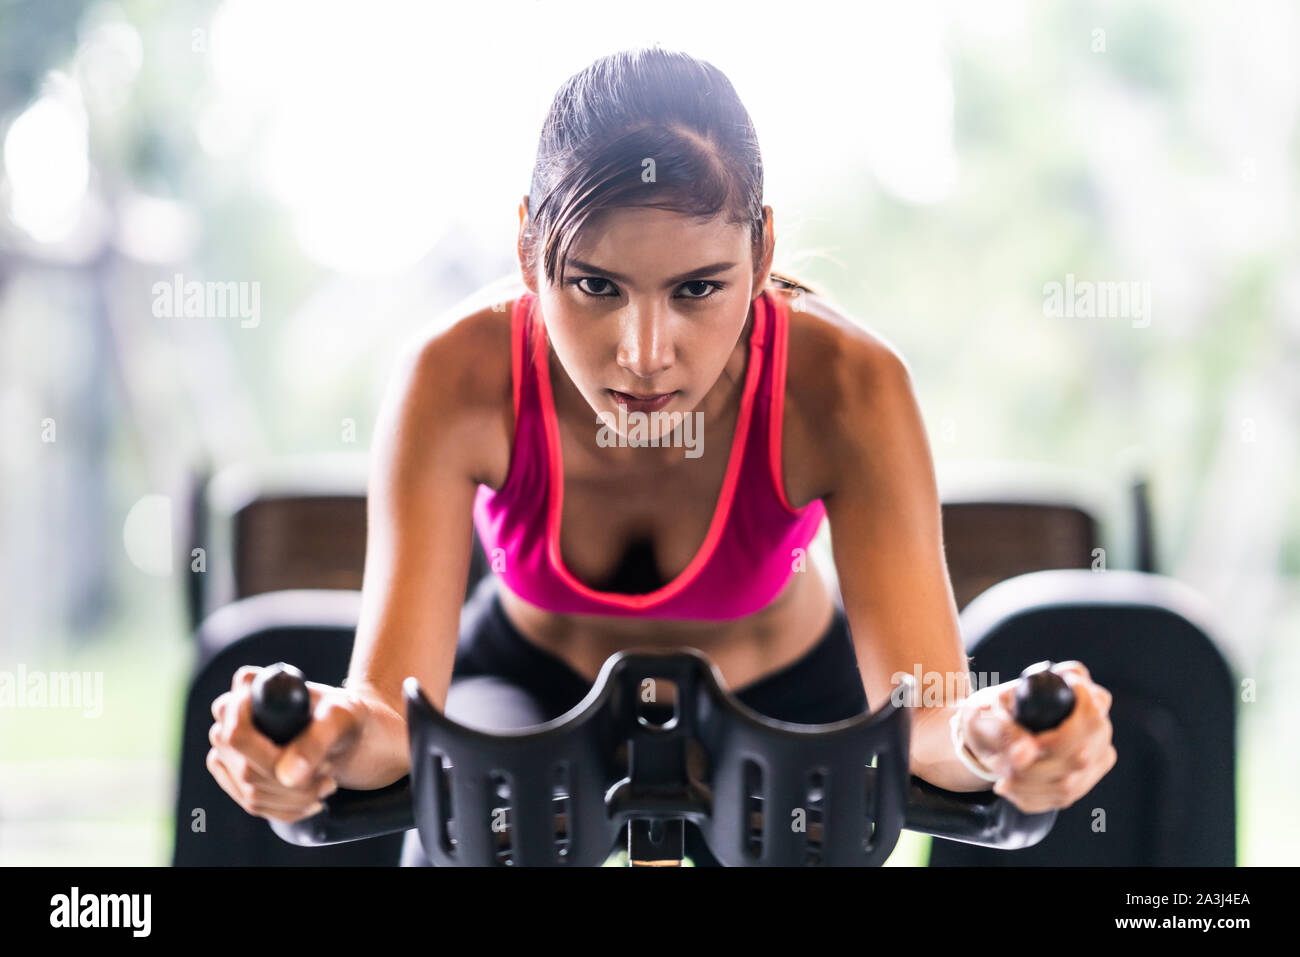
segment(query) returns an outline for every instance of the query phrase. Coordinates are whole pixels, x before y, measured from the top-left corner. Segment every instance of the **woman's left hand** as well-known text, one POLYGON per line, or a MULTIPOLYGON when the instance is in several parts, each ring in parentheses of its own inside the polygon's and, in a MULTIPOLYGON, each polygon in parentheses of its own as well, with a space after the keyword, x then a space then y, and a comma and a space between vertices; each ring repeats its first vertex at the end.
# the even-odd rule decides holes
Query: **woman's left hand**
POLYGON ((1068 807, 1091 790, 1116 763, 1117 753, 1112 743, 1112 726, 1108 715, 1113 696, 1105 688, 1093 682, 1084 664, 1071 660, 1052 667, 1073 690, 1076 704, 1070 714, 1058 727, 1035 734, 1014 722, 1014 692, 1019 679, 982 689, 967 697, 958 716, 963 740, 980 763, 1000 776, 992 790, 1029 814, 1068 807))

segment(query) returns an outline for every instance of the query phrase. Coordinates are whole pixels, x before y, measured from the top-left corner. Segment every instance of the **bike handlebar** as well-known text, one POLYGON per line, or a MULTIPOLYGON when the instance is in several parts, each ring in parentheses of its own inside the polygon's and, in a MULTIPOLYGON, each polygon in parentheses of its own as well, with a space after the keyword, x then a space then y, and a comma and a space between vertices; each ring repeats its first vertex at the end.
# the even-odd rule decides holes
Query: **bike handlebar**
MULTIPOLYGON (((726 746, 731 723, 745 726, 737 734, 758 754, 770 747, 772 756, 821 742, 831 749, 826 755, 854 754, 868 777, 868 792, 876 790, 877 827, 893 845, 900 827, 946 839, 1004 849, 1018 849, 1039 843, 1053 827, 1057 811, 1030 814, 990 791, 952 793, 910 774, 896 803, 889 800, 896 769, 907 765, 881 759, 878 769, 864 766, 871 756, 860 745, 869 739, 881 744, 888 719, 896 719, 892 743, 906 755, 914 679, 905 675, 904 706, 888 704, 877 713, 827 725, 797 726, 767 719, 749 709, 722 688, 716 671, 708 664, 713 680, 701 682, 710 697, 695 707, 714 721, 723 720, 723 731, 713 734, 714 745, 726 746), (710 710, 708 700, 722 708, 710 710)), ((615 729, 618 678, 629 653, 621 652, 609 658, 585 700, 555 720, 533 728, 495 734, 465 727, 435 710, 412 677, 405 684, 414 768, 418 749, 441 733, 460 740, 467 765, 478 764, 477 756, 505 746, 508 750, 533 734, 562 748, 561 737, 591 731, 606 744, 620 740, 620 732, 646 736, 648 727, 615 729), (433 738, 417 735, 417 726, 433 738)), ((272 820, 270 825, 283 840, 301 846, 319 846, 376 837, 417 827, 410 776, 374 791, 341 789, 322 801, 325 808, 314 816, 290 823, 272 820)), ((252 686, 254 726, 279 746, 290 742, 311 722, 309 700, 301 671, 282 663, 263 670, 252 686)), ((610 818, 685 818, 706 824, 712 811, 712 792, 694 782, 680 782, 686 789, 630 788, 628 777, 606 791, 604 805, 610 818)), ((1014 719, 1035 734, 1059 725, 1074 709, 1074 694, 1046 660, 1024 670, 1016 690, 1014 719)), ((647 659, 660 662, 707 661, 701 653, 690 650, 647 659)), ((566 793, 551 797, 557 822, 573 810, 566 793)), ((424 788, 433 792, 447 783, 431 781, 426 773, 424 788)), ((431 796, 427 803, 451 803, 431 796)))

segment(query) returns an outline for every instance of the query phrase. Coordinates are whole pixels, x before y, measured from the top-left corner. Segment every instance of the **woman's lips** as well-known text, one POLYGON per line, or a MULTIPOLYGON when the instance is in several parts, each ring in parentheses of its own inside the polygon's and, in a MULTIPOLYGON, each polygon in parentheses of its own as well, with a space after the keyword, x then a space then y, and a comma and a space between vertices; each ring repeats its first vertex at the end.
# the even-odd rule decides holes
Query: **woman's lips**
POLYGON ((610 389, 606 390, 619 405, 626 407, 629 412, 640 412, 649 413, 663 408, 676 395, 677 391, 649 396, 639 396, 610 389))

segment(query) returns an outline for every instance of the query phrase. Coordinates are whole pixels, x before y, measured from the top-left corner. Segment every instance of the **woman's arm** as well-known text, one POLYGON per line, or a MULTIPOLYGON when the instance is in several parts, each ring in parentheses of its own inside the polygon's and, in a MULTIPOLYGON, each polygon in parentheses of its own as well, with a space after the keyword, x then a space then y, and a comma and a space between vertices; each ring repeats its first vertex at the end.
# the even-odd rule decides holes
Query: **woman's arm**
POLYGON ((921 695, 929 679, 939 698, 921 697, 914 719, 911 741, 912 773, 938 786, 955 791, 986 790, 990 784, 969 771, 953 751, 948 720, 968 693, 968 669, 941 541, 941 516, 931 455, 907 367, 888 346, 863 334, 845 333, 832 380, 837 399, 833 421, 821 424, 830 465, 831 493, 825 497, 837 574, 869 702, 877 709, 891 696, 896 673, 922 673, 921 695))
POLYGON ((508 380, 509 340, 495 341, 503 321, 479 314, 406 351, 391 380, 376 424, 369 481, 367 546, 361 613, 346 688, 363 698, 369 714, 354 760, 339 777, 341 787, 369 788, 390 783, 409 771, 409 743, 401 685, 407 675, 415 676, 435 707, 444 708, 452 671, 472 548, 472 506, 486 437, 493 434, 494 397, 486 394, 500 376, 484 370, 485 363, 500 367, 492 350, 504 345, 504 365, 508 380))
POLYGON ((960 761, 952 739, 953 718, 977 762, 999 779, 993 789, 1029 813, 1068 806, 1088 792, 1117 761, 1109 718, 1110 692, 1093 682, 1081 662, 1061 665, 1077 703, 1071 714, 1058 728, 1035 735, 1016 724, 1011 715, 1014 680, 970 692, 968 667, 942 546, 941 515, 931 454, 909 372, 900 357, 883 343, 858 330, 845 332, 838 357, 830 364, 835 402, 821 439, 831 458, 826 503, 842 594, 869 701, 877 708, 891 695, 897 673, 921 674, 911 740, 911 772, 933 784, 954 791, 985 790, 991 785, 960 761))

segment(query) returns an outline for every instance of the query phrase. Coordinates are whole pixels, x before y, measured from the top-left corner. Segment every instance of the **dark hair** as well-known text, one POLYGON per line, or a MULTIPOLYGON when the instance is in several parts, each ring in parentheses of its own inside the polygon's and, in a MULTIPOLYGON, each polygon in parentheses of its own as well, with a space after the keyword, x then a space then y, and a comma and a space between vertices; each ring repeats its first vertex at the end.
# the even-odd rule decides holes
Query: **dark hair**
POLYGON ((601 58, 567 80, 556 93, 544 122, 529 191, 528 220, 524 239, 528 269, 536 268, 539 243, 546 277, 552 283, 562 280, 565 258, 584 224, 598 211, 615 207, 646 206, 708 218, 724 213, 728 223, 749 226, 755 265, 761 260, 763 216, 763 172, 758 140, 750 118, 727 77, 711 63, 657 46, 625 50, 601 58))

